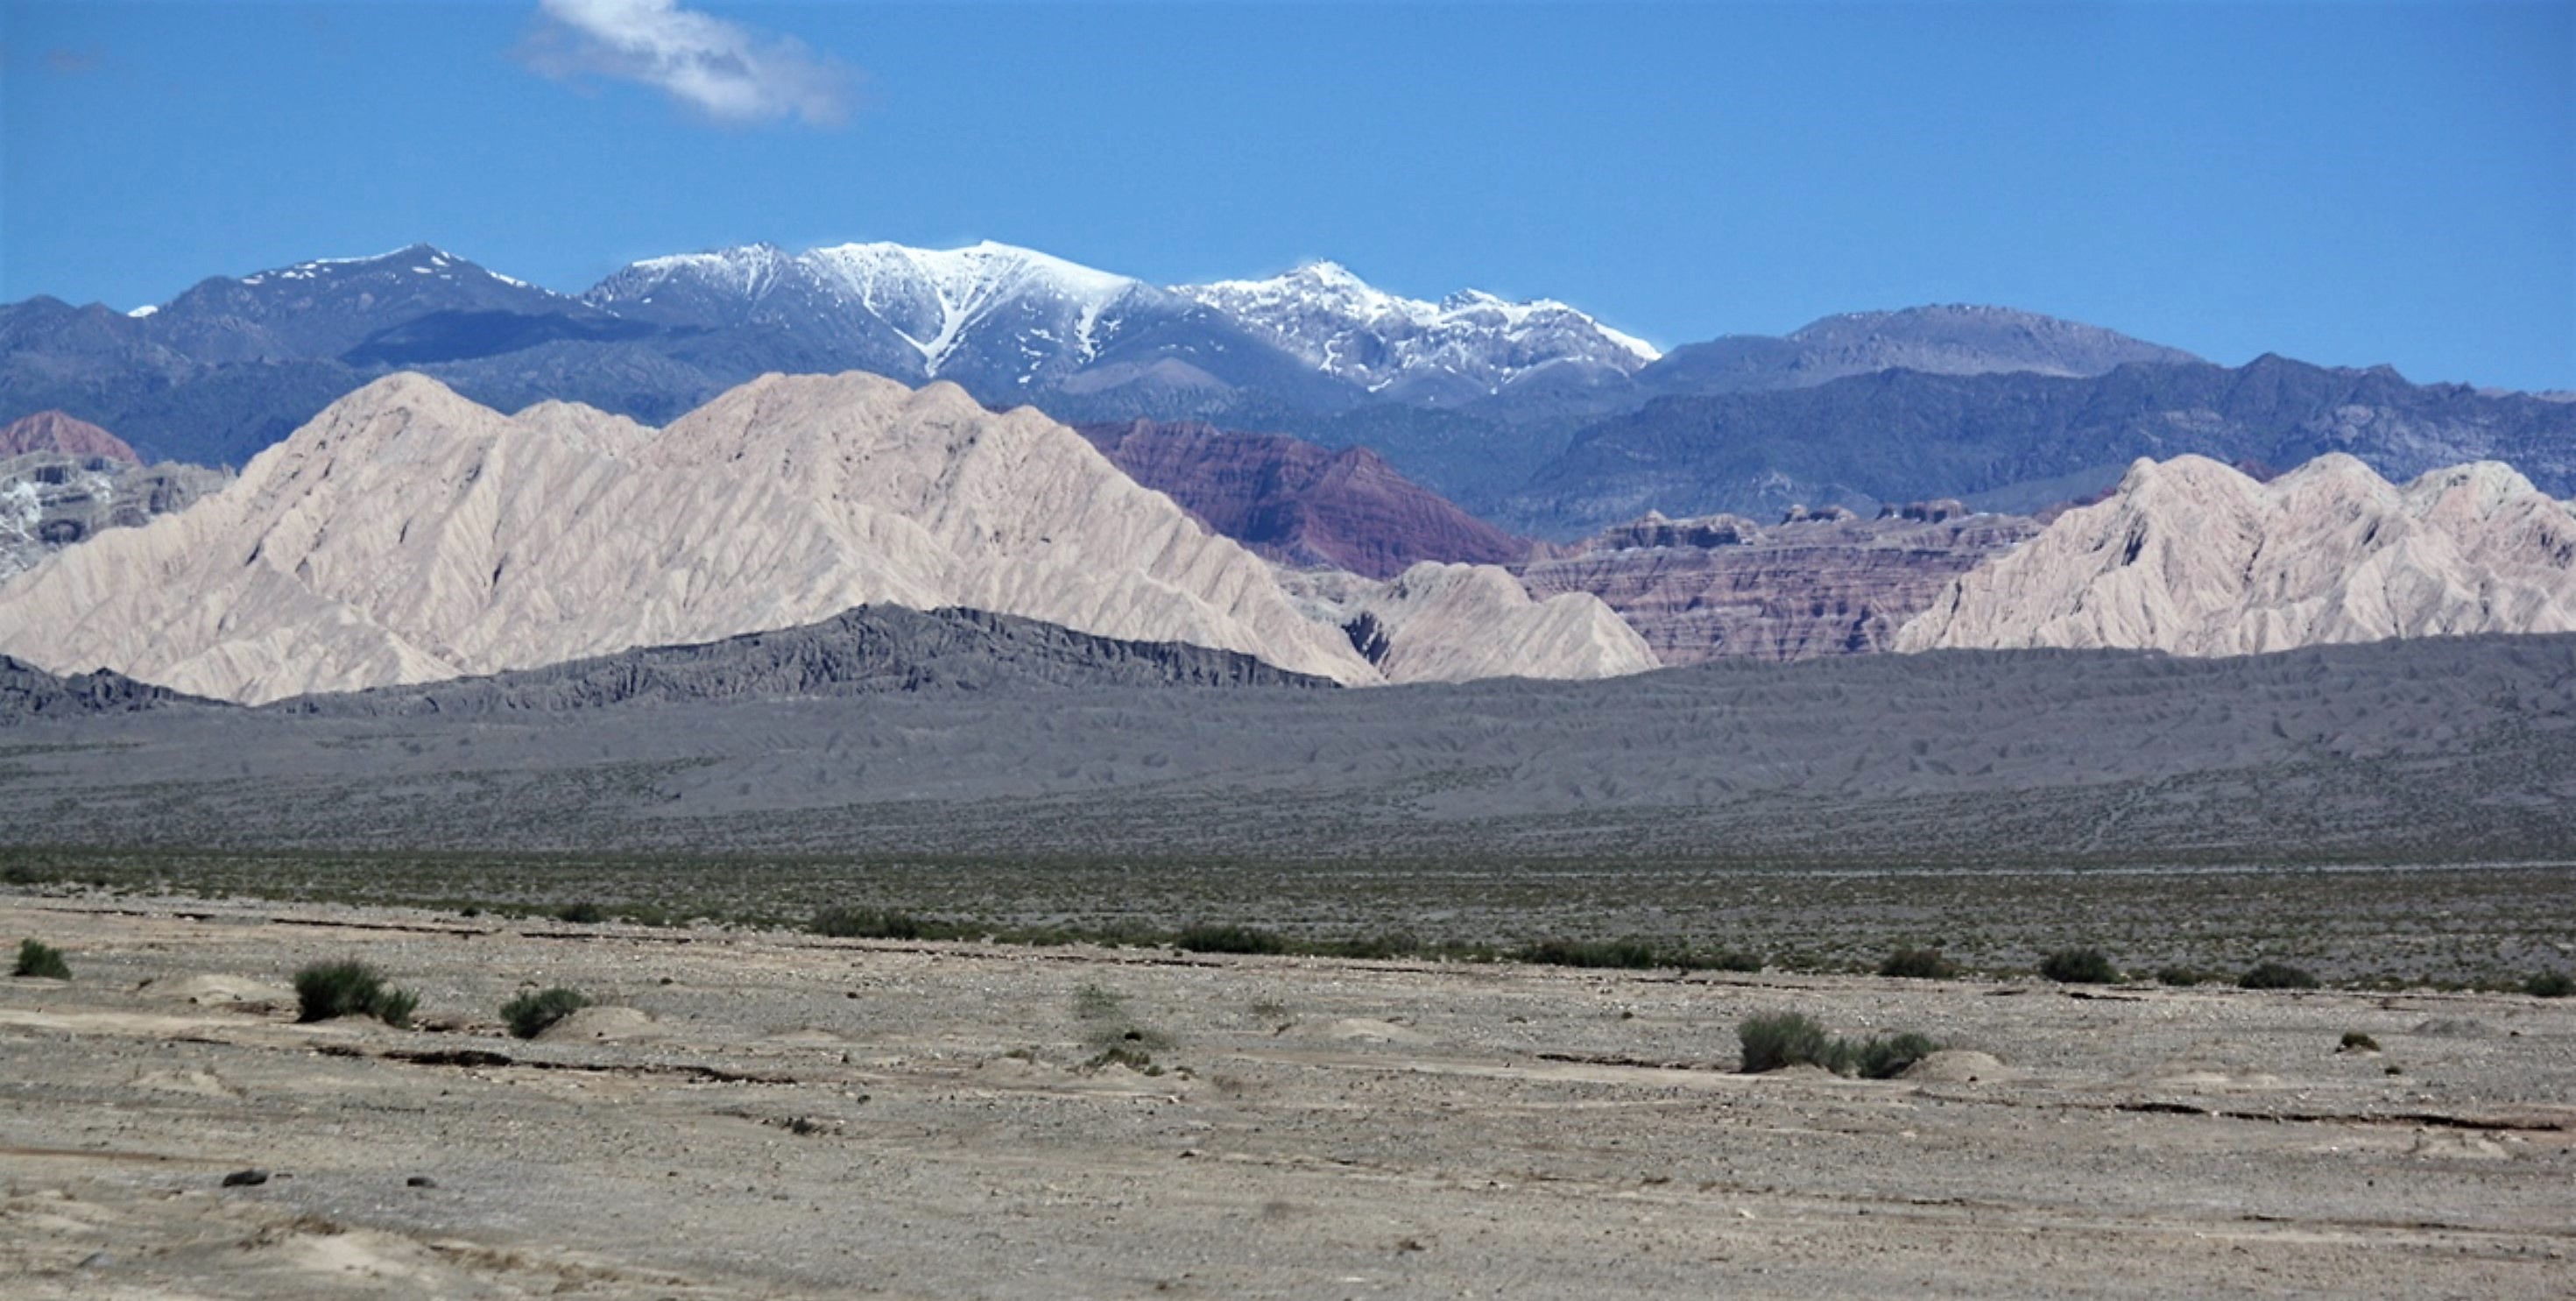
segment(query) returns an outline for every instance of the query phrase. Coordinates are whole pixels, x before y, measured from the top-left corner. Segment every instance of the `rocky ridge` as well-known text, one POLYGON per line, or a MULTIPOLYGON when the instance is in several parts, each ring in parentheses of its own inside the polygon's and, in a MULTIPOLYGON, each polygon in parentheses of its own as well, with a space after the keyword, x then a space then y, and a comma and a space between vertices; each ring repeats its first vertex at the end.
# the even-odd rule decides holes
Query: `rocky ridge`
POLYGON ((6 655, 0 655, 0 727, 39 719, 49 721, 71 716, 127 713, 181 706, 212 705, 216 703, 137 681, 109 671, 58 676, 6 655))
POLYGON ((1960 577, 1898 635, 1896 649, 2122 646, 2198 656, 2258 654, 2318 644, 2487 633, 2540 633, 2576 630, 2576 513, 2503 464, 2484 462, 2428 472, 2399 488, 2351 456, 2328 454, 2266 484, 2212 459, 2137 460, 2108 500, 2064 513, 2029 543, 1960 577))
POLYGON ((1903 624, 1931 603, 1952 579, 2024 542, 2040 527, 2023 516, 1963 514, 1952 501, 1892 505, 1879 519, 1808 519, 1766 526, 1733 514, 1672 521, 1657 514, 1606 531, 1577 546, 1558 549, 1519 568, 1521 580, 1537 596, 1582 592, 1597 596, 1642 636, 1661 662, 1671 666, 1717 660, 1791 661, 1886 650, 1903 624))
POLYGON ((31 567, 48 555, 107 529, 138 526, 156 516, 180 510, 228 483, 228 476, 214 469, 171 462, 142 466, 127 458, 53 451, 34 451, 0 458, 0 582, 31 567))
POLYGON ((1095 636, 1032 620, 965 609, 919 610, 873 605, 797 628, 754 633, 705 644, 653 647, 485 677, 294 698, 268 707, 278 712, 346 717, 557 713, 637 703, 705 702, 744 699, 828 699, 897 692, 1067 686, 1323 688, 1330 680, 1279 670, 1250 655, 1171 642, 1138 642, 1095 636))

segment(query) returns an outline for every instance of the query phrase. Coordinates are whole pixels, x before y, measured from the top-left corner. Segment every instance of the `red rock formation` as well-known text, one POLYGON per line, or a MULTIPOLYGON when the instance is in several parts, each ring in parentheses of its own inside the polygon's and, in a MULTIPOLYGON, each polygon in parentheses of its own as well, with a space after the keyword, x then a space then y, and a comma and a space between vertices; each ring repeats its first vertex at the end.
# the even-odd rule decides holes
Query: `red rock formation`
POLYGON ((1875 520, 1820 520, 1762 529, 1748 541, 1716 545, 1618 545, 1641 535, 1637 525, 1608 531, 1577 553, 1532 561, 1522 572, 1524 584, 1539 598, 1570 591, 1593 592, 1639 632, 1667 667, 1729 657, 1781 661, 1884 650, 1900 626, 1923 609, 1956 577, 2035 534, 2038 525, 2023 517, 1982 515, 1926 522, 1899 514, 1875 520))
POLYGON ((1329 565, 1379 579, 1390 578, 1423 561, 1508 564, 1529 555, 1531 543, 1493 527, 1400 475, 1375 453, 1361 447, 1334 451, 1287 436, 1230 432, 1197 422, 1139 422, 1081 426, 1079 431, 1134 481, 1166 494, 1210 528, 1271 559, 1302 566, 1329 565))
POLYGON ((53 409, 28 415, 0 429, 0 458, 41 451, 59 452, 78 457, 98 457, 139 465, 140 457, 129 445, 104 429, 53 409))

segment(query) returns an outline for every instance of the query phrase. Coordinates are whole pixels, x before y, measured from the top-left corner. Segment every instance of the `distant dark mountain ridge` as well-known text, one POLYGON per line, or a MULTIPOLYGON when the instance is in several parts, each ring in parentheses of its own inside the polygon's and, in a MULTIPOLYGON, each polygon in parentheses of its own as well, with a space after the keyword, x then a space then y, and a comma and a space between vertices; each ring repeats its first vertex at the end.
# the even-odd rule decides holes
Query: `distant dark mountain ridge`
POLYGON ((1769 518, 1791 504, 1842 505, 1865 512, 1910 494, 1969 497, 1992 509, 2033 510, 2108 487, 2133 460, 2191 453, 2251 465, 2296 465, 2331 451, 2352 454, 2392 479, 2477 459, 2506 461, 2554 496, 2576 493, 2576 408, 2526 395, 2484 393, 2464 385, 2414 385, 2389 368, 2328 369, 2268 354, 2236 369, 2206 363, 2126 364, 2094 378, 2015 373, 1936 375, 1904 370, 1852 376, 1809 389, 1663 398, 1585 428, 1492 512, 1500 521, 1542 532, 1601 527, 1675 502, 1769 518))

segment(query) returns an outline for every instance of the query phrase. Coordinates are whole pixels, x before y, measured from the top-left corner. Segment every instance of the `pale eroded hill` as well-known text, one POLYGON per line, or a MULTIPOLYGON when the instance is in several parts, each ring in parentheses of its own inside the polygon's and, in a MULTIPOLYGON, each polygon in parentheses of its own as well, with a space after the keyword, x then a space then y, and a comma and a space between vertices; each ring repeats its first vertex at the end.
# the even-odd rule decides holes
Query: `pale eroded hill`
POLYGON ((1652 658, 1606 656, 1567 627, 1617 621, 1590 597, 1541 619, 1491 606, 1492 620, 1418 619, 1410 657, 1374 666, 1336 623, 1309 618, 1259 559, 1120 472, 1076 433, 1029 408, 994 415, 952 384, 922 388, 854 374, 756 379, 660 430, 573 404, 548 403, 505 417, 418 375, 391 376, 352 395, 252 463, 237 484, 177 517, 74 548, 0 589, 0 648, 63 673, 103 666, 182 690, 239 701, 438 680, 807 624, 860 605, 974 609, 1035 619, 1098 636, 1214 647, 1349 685, 1458 674, 1463 662, 1490 674, 1579 678, 1652 666, 1652 658))
POLYGON ((2032 541, 1965 574, 1897 635, 1896 648, 2123 647, 2199 655, 2253 654, 2316 644, 2478 633, 2576 631, 2576 515, 2506 465, 2485 462, 2432 471, 2399 488, 2352 457, 2329 454, 2267 484, 2217 462, 2194 456, 2134 463, 2110 499, 2065 513, 2032 541))
POLYGON ((0 646, 44 667, 73 672, 102 665, 186 691, 253 702, 307 692, 428 681, 811 622, 861 604, 986 608, 1109 636, 1176 641, 1252 653, 1281 667, 1360 684, 1379 678, 1337 632, 1301 617, 1257 559, 1117 471, 1078 436, 1031 410, 992 415, 952 385, 914 391, 888 379, 852 374, 755 380, 660 431, 592 412, 549 406, 515 419, 479 406, 418 375, 391 376, 348 397, 250 465, 234 487, 179 515, 65 552, 0 591, 0 646))

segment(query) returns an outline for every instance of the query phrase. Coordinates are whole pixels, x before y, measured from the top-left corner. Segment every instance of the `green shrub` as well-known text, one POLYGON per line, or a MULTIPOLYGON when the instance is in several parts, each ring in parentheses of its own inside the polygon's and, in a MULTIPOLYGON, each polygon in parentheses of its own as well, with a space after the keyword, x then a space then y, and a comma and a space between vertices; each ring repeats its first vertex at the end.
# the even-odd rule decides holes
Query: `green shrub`
POLYGON ((2207 975, 2197 969, 2185 966, 2174 965, 2160 968, 2156 973, 2156 978, 2161 984, 2177 987, 2187 987, 2199 985, 2208 979, 2207 975))
POLYGON ((1752 1016, 1739 1024, 1739 1039, 1742 1050, 1742 1069, 1749 1073, 1761 1073, 1801 1064, 1813 1064, 1833 1068, 1837 1043, 1821 1025, 1798 1013, 1775 1013, 1752 1016))
POLYGON ((2044 959, 2039 969, 2044 978, 2060 983, 2099 984, 2118 983, 2122 978, 2120 972, 2101 951, 2090 948, 2054 951, 2044 959))
POLYGON ((1960 969, 1936 948, 1901 948, 1890 955, 1877 971, 1880 976, 1887 977, 1942 980, 1957 977, 1960 969))
POLYGON ((1936 1043, 1924 1035, 1909 1032, 1872 1040, 1849 1053, 1851 1072, 1870 1079, 1887 1079, 1896 1077, 1939 1048, 1936 1043))
POLYGON ((579 1009, 590 1005, 592 1000, 578 991, 562 987, 552 987, 541 991, 523 992, 502 1006, 500 1014, 507 1023, 511 1034, 522 1039, 531 1039, 579 1009))
POLYGON ((1704 965, 1709 969, 1738 973, 1753 973, 1762 971, 1766 963, 1761 955, 1735 950, 1725 950, 1706 958, 1704 965))
POLYGON ((407 1026, 418 1001, 416 992, 386 988, 379 972, 364 962, 352 959, 335 962, 310 964, 297 972, 293 980, 299 1003, 299 1021, 311 1022, 351 1015, 369 1015, 397 1027, 407 1026))
POLYGON ((1582 941, 1550 939, 1525 946, 1512 955, 1519 962, 1580 968, 1649 969, 1677 964, 1658 952, 1652 945, 1640 940, 1596 940, 1582 941))
POLYGON ((907 913, 887 910, 832 907, 818 911, 808 923, 809 932, 828 937, 897 940, 904 941, 971 939, 981 932, 959 924, 926 919, 907 913))
POLYGON ((62 951, 32 938, 22 939, 13 974, 17 977, 69 980, 72 974, 62 951))
POLYGON ((596 924, 606 920, 606 913, 598 904, 587 902, 579 902, 561 906, 554 911, 554 917, 563 922, 581 924, 596 924))
POLYGON ((1175 939, 1176 946, 1190 952, 1242 954, 1281 954, 1288 951, 1288 943, 1280 936, 1267 930, 1235 924, 1197 924, 1184 928, 1175 939))
POLYGON ((1891 1079, 1939 1048, 1935 1042, 1919 1033, 1903 1033, 1858 1043, 1831 1036, 1821 1025, 1798 1013, 1778 1013, 1753 1016, 1738 1025, 1744 1072, 1760 1073, 1800 1064, 1817 1065, 1835 1073, 1873 1079, 1891 1079))
POLYGON ((2301 968, 2277 962, 2265 961, 2246 971, 2237 982, 2241 988, 2261 990, 2274 989, 2306 989, 2318 987, 2319 981, 2313 974, 2301 968))
POLYGON ((2541 998, 2564 998, 2576 993, 2576 980, 2564 972, 2551 971, 2534 975, 2524 983, 2523 990, 2526 994, 2541 998))
POLYGON ((2361 1051, 2376 1052, 2380 1051, 2380 1046, 2374 1038, 2366 1033, 2355 1031, 2347 1031, 2341 1036, 2339 1051, 2361 1051))

